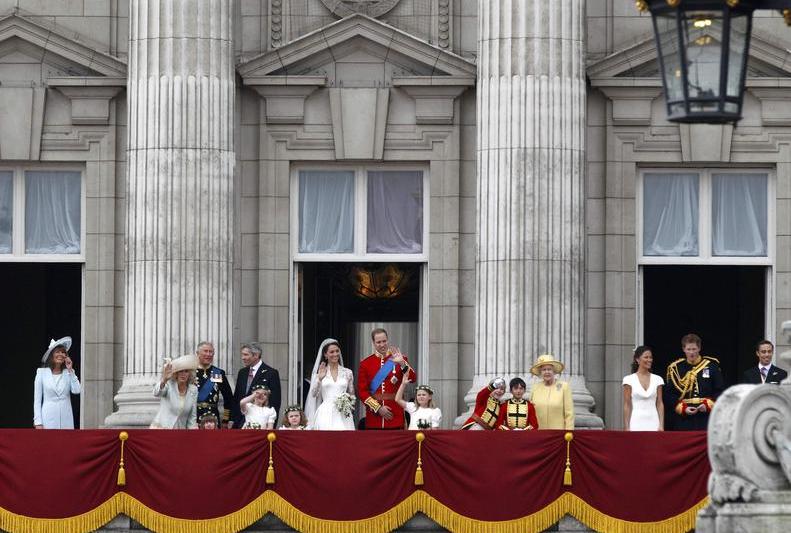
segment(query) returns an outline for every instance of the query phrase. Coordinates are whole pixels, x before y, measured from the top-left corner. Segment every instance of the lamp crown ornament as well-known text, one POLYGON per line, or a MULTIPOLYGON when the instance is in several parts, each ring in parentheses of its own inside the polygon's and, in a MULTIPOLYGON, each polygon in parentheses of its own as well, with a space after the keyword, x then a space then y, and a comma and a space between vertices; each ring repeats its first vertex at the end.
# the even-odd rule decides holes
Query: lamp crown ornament
POLYGON ((786 22, 791 26, 791 0, 636 0, 635 4, 638 10, 651 13, 669 121, 683 123, 734 123, 741 119, 742 106, 747 68, 753 13, 757 9, 775 9, 781 12, 786 22))

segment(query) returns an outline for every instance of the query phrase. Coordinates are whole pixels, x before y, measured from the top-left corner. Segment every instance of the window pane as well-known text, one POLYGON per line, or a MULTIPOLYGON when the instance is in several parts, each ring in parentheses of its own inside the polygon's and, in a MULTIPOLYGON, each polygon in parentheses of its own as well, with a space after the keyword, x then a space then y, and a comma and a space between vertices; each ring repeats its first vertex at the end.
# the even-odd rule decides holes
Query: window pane
POLYGON ((9 171, 0 171, 0 253, 12 253, 13 205, 13 173, 9 171))
POLYGON ((369 171, 368 175, 367 236, 367 252, 372 253, 422 253, 423 218, 423 173, 419 171, 369 171))
POLYGON ((350 171, 300 171, 299 176, 299 253, 350 253, 354 251, 354 173, 350 171))
POLYGON ((712 185, 712 233, 713 256, 767 256, 767 174, 714 174, 712 185))
POLYGON ((643 256, 698 256, 698 225, 699 209, 698 204, 699 194, 697 174, 645 174, 644 179, 643 222, 643 256))
POLYGON ((25 232, 26 254, 80 254, 81 177, 80 172, 30 171, 25 173, 26 198, 25 203, 25 232))

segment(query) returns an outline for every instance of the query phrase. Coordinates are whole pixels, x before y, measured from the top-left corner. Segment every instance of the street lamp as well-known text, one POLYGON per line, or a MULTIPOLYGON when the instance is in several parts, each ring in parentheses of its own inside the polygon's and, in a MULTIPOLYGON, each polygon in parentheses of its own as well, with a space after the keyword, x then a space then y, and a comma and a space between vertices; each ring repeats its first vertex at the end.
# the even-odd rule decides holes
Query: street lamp
POLYGON ((729 123, 741 120, 741 114, 753 11, 757 9, 780 9, 787 23, 791 24, 791 0, 636 0, 637 9, 651 12, 669 120, 674 122, 693 123, 729 123))

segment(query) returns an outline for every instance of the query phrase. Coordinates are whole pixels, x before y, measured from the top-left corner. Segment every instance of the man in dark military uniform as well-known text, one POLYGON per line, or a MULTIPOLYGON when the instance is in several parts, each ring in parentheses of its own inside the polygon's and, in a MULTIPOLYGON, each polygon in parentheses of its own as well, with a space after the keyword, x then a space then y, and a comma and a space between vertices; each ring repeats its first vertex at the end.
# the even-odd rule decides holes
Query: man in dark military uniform
POLYGON ((665 392, 667 405, 673 408, 672 418, 672 430, 706 430, 710 413, 717 398, 725 388, 719 362, 716 358, 700 354, 702 343, 700 337, 694 334, 688 334, 682 338, 681 343, 685 356, 668 365, 665 392))
POLYGON ((214 415, 218 421, 222 419, 222 427, 227 426, 233 405, 234 396, 225 372, 212 364, 215 350, 211 342, 202 341, 198 346, 196 352, 199 362, 199 366, 196 372, 198 392, 197 407, 197 417, 199 421, 203 415, 210 414, 214 415), (221 394, 223 399, 223 413, 221 419, 219 411, 219 398, 221 394))
POLYGON ((503 429, 518 430, 529 430, 538 429, 538 423, 535 410, 533 404, 524 398, 526 388, 526 384, 523 379, 516 377, 511 380, 509 385, 512 396, 506 403, 506 423, 503 429))

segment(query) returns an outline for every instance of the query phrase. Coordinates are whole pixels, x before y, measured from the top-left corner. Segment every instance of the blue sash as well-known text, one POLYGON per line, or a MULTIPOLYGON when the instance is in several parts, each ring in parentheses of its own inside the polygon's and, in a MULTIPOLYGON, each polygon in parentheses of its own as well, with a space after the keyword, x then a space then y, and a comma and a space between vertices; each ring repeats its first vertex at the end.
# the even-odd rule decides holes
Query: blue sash
POLYGON ((371 381, 369 390, 370 394, 374 394, 379 387, 385 379, 388 374, 394 369, 395 363, 391 360, 387 360, 380 369, 371 381))
POLYGON ((197 401, 200 402, 205 402, 208 398, 213 388, 214 383, 212 382, 211 378, 213 374, 214 366, 210 366, 209 371, 209 376, 200 388, 197 401))

